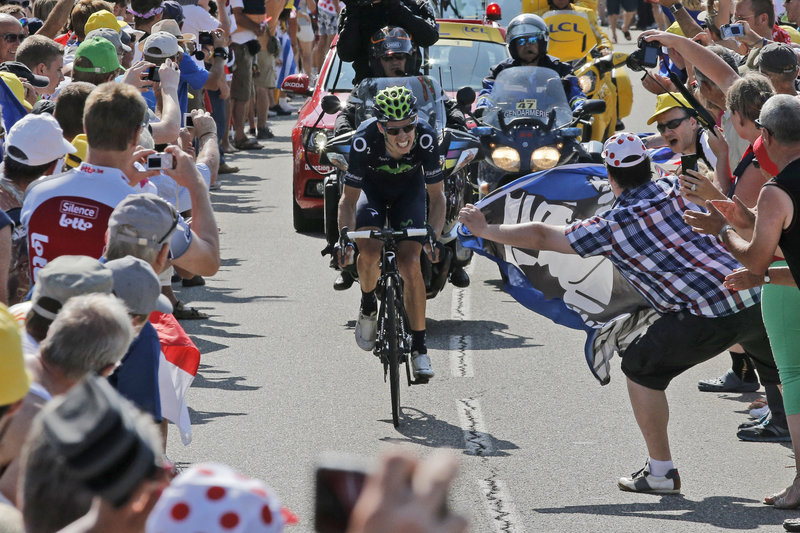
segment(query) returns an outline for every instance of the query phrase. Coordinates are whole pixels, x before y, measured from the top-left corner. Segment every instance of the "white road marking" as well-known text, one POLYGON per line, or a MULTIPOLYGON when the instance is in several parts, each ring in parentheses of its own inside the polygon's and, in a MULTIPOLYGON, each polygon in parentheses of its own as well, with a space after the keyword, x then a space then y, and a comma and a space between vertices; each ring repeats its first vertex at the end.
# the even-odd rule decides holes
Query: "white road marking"
POLYGON ((487 506, 494 530, 499 533, 524 533, 524 529, 518 516, 513 502, 504 482, 498 479, 493 475, 492 477, 478 481, 487 506))
MULTIPOLYGON (((450 339, 450 350, 451 368, 453 377, 474 377, 474 373, 471 350, 472 343, 471 336, 461 335, 453 335, 450 339)), ((470 297, 469 288, 458 288, 453 290, 451 314, 451 319, 464 321, 470 319, 470 297)), ((465 269, 470 278, 474 270, 474 263, 471 262, 465 269)))

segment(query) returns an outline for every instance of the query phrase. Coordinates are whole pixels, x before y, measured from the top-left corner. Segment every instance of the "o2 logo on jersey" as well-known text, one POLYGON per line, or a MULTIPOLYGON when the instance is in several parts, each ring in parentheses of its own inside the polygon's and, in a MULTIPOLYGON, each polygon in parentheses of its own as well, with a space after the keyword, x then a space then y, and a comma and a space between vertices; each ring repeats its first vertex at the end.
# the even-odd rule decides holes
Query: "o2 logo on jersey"
POLYGON ((62 200, 60 204, 59 209, 61 216, 58 223, 62 227, 76 229, 82 231, 87 231, 93 227, 93 223, 85 219, 98 219, 99 211, 97 207, 68 200, 62 200))
POLYGON ((358 152, 364 152, 367 148, 367 144, 366 140, 362 137, 357 137, 353 140, 352 147, 358 152))
POLYGON ((426 150, 430 148, 431 147, 433 143, 433 139, 431 135, 429 134, 423 134, 419 139, 419 144, 421 148, 426 150))

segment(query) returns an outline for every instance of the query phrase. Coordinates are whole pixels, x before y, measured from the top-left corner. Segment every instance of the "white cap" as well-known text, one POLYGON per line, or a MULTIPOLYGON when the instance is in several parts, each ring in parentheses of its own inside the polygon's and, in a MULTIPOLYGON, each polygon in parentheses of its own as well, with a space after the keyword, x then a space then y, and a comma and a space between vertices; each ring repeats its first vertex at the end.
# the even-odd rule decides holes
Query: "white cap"
POLYGON ((55 161, 67 154, 77 152, 76 148, 64 139, 63 132, 55 118, 49 114, 28 114, 14 124, 8 133, 5 144, 5 153, 16 162, 29 166, 39 166, 55 161))
POLYGON ((621 132, 612 136, 606 141, 602 155, 607 165, 617 168, 620 167, 631 167, 643 161, 649 155, 642 141, 636 134, 628 132, 621 132))

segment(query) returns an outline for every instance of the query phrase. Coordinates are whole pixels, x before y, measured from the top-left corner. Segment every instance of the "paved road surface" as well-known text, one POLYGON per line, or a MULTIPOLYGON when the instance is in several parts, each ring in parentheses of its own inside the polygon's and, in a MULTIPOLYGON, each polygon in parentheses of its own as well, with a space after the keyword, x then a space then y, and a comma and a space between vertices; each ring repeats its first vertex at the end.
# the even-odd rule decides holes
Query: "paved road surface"
MULTIPOLYGON (((273 121, 276 138, 261 152, 231 158, 242 170, 238 175, 222 177, 223 190, 212 194, 221 232, 223 267, 204 287, 181 290, 181 297, 212 315, 210 320, 183 323, 203 352, 200 372, 189 395, 194 432, 193 444, 184 448, 173 429, 167 453, 182 464, 216 460, 268 481, 303 521, 291 533, 313 532, 313 467, 320 452, 333 449, 371 458, 388 446, 404 446, 423 456, 438 448, 450 448, 461 458, 462 470, 452 495, 452 507, 469 516, 474 532, 621 532, 780 531, 782 519, 798 514, 760 505, 761 497, 787 485, 793 476, 793 460, 789 446, 738 442, 735 427, 746 419, 746 405, 758 395, 697 393, 696 381, 721 374, 730 362, 726 354, 678 378, 670 388, 672 447, 684 484, 683 495, 661 497, 619 492, 615 479, 640 469, 647 455, 628 404, 624 381, 617 362, 609 386, 600 387, 583 361, 584 334, 557 326, 521 307, 502 291, 494 264, 477 257, 470 269, 471 287, 461 290, 448 289, 429 303, 428 342, 437 376, 428 386, 402 387, 403 422, 397 431, 392 427, 388 387, 376 358, 356 347, 352 334, 358 303, 357 287, 340 294, 331 289, 334 274, 319 253, 324 244, 321 234, 299 234, 292 231, 290 129, 294 118, 273 121)), ((647 131, 646 122, 656 99, 643 92, 634 73, 636 105, 628 124, 634 131, 647 131)))

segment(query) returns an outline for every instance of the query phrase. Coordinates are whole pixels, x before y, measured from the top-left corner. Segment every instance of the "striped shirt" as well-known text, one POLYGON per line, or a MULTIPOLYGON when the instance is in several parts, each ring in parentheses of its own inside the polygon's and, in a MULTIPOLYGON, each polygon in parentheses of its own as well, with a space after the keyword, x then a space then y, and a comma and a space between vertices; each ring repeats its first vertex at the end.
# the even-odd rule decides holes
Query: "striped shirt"
POLYGON ((574 222, 566 228, 565 234, 575 252, 584 257, 601 255, 607 257, 636 289, 661 313, 686 311, 698 316, 713 317, 731 315, 760 302, 760 289, 733 291, 723 287, 725 276, 741 266, 714 237, 696 233, 684 222, 682 215, 686 209, 698 209, 695 205, 680 196, 678 180, 674 175, 655 180, 635 188, 623 191, 612 208, 591 218, 574 222))

